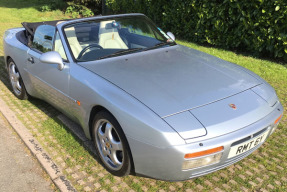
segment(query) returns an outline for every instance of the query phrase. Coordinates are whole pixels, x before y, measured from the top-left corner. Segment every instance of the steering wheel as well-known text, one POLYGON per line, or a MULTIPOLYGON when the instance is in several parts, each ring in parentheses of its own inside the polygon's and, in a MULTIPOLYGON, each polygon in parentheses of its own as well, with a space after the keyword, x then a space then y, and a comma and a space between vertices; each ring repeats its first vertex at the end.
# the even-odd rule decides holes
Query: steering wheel
POLYGON ((102 49, 104 48, 97 44, 91 44, 89 45, 82 50, 79 54, 77 58, 78 59, 80 59, 88 49, 95 47, 101 49, 102 49))

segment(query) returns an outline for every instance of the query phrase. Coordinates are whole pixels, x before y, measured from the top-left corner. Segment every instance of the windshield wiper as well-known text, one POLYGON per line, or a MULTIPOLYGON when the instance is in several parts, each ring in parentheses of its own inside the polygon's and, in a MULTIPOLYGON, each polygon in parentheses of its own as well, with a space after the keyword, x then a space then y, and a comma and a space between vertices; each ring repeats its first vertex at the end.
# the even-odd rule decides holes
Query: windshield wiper
POLYGON ((159 47, 166 45, 175 45, 175 42, 162 42, 158 43, 151 47, 144 49, 144 51, 158 48, 159 47))
POLYGON ((103 56, 97 59, 101 60, 99 59, 101 59, 113 57, 128 54, 126 53, 130 53, 143 49, 141 48, 131 48, 133 49, 129 49, 118 51, 114 53, 104 56, 103 56))

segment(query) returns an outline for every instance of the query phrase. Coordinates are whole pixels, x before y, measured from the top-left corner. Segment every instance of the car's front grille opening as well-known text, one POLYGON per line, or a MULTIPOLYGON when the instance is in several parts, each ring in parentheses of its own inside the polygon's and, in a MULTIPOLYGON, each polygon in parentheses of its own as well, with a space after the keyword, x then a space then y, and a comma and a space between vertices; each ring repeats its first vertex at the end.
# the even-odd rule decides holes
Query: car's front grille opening
POLYGON ((252 138, 250 137, 252 136, 247 136, 249 137, 246 137, 233 143, 232 143, 231 147, 244 142, 252 138))
POLYGON ((267 130, 267 128, 265 128, 260 131, 254 134, 253 133, 253 137, 255 137, 261 134, 267 130))
POLYGON ((239 144, 249 140, 250 139, 255 137, 261 134, 267 130, 267 128, 265 128, 261 130, 254 134, 239 140, 233 143, 232 143, 231 147, 239 144))

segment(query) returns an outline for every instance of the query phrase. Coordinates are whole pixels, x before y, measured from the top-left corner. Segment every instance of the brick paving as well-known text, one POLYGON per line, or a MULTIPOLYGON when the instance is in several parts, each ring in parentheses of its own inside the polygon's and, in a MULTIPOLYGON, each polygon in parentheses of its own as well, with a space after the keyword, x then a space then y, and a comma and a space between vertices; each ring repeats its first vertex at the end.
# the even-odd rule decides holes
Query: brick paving
POLYGON ((22 122, 39 141, 45 150, 47 150, 53 159, 78 191, 211 191, 271 191, 275 190, 279 191, 283 191, 287 189, 287 157, 287 150, 282 150, 283 146, 286 146, 286 137, 287 137, 285 116, 282 124, 265 144, 251 155, 240 162, 221 170, 203 177, 182 182, 167 182, 133 176, 129 176, 122 178, 115 177, 108 173, 96 160, 93 144, 87 140, 78 125, 75 124, 50 105, 42 101, 35 99, 28 101, 21 101, 15 98, 11 91, 8 81, 6 70, 4 68, 3 53, 0 52, 0 98, 6 102, 6 103, 22 122), (80 158, 69 155, 69 149, 65 149, 49 130, 44 130, 43 125, 51 119, 55 120, 56 125, 61 126, 67 131, 67 138, 71 132, 72 137, 77 140, 79 146, 87 150, 84 157, 80 158))

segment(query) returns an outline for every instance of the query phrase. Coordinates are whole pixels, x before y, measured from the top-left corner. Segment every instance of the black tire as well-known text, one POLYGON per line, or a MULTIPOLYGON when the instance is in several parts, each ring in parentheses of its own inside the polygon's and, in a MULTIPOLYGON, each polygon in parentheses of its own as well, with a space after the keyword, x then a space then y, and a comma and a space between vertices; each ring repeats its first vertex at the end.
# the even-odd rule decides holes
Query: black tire
POLYGON ((22 79, 17 67, 14 61, 10 58, 8 61, 8 71, 9 79, 12 89, 14 95, 19 99, 24 100, 28 99, 28 95, 22 79))
POLYGON ((116 176, 125 176, 130 174, 132 166, 132 160, 130 151, 128 143, 126 138, 123 132, 121 127, 117 121, 109 112, 105 111, 101 111, 96 114, 93 120, 92 128, 92 135, 94 142, 97 154, 103 166, 112 174, 116 176))

